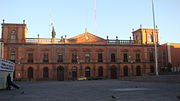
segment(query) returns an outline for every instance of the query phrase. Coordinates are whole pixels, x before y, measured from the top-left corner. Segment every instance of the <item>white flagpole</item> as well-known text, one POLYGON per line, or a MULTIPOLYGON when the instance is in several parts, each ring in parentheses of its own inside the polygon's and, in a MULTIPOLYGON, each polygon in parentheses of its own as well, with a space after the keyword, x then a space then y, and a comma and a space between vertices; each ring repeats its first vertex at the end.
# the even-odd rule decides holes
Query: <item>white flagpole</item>
POLYGON ((95 30, 95 34, 97 34, 97 30, 98 32, 97 27, 96 14, 96 0, 94 0, 94 18, 95 30))
POLYGON ((156 29, 155 20, 154 7, 154 1, 152 0, 152 6, 153 20, 153 24, 154 28, 153 32, 154 38, 154 42, 155 54, 155 58, 156 72, 156 76, 158 76, 158 55, 157 42, 157 38, 156 29))

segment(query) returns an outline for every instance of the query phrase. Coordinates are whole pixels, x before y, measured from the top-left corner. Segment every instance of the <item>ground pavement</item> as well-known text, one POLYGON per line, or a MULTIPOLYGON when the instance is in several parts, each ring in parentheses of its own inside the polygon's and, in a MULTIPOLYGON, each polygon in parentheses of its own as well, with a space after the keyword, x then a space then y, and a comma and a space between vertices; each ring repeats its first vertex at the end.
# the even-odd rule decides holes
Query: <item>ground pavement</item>
POLYGON ((10 91, 4 90, 0 90, 0 101, 180 101, 176 96, 180 96, 180 83, 163 83, 141 82, 125 81, 117 80, 91 80, 89 81, 49 81, 27 82, 16 82, 21 88, 20 90, 14 89, 10 91))

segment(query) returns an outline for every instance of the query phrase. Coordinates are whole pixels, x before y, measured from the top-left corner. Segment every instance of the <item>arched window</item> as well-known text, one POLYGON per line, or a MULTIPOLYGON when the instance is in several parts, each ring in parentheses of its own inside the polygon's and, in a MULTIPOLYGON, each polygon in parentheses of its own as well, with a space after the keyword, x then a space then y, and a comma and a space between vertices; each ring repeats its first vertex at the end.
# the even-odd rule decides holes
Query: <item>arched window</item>
POLYGON ((58 56, 58 60, 57 61, 58 63, 62 63, 63 61, 63 53, 59 53, 58 56))
POLYGON ((147 34, 148 43, 149 42, 153 42, 153 37, 151 33, 147 34))
POLYGON ((43 70, 43 78, 48 78, 49 77, 48 73, 49 75, 49 71, 48 67, 44 67, 43 70))
POLYGON ((103 67, 101 65, 98 69, 98 75, 99 77, 103 77, 103 67))
POLYGON ((78 63, 77 52, 75 50, 72 54, 72 63, 78 63))
POLYGON ((33 63, 33 50, 29 50, 28 53, 28 63, 33 63))
POLYGON ((48 63, 49 61, 48 51, 46 49, 43 53, 43 61, 44 63, 48 63))
POLYGON ((102 53, 98 53, 98 62, 103 62, 103 58, 102 53))
POLYGON ((115 62, 115 57, 116 59, 115 54, 116 53, 112 53, 111 56, 111 62, 115 62))
POLYGON ((16 34, 17 34, 16 30, 12 30, 10 34, 10 38, 11 40, 15 40, 16 38, 16 34))
POLYGON ((140 62, 141 61, 140 56, 140 51, 138 51, 140 50, 136 51, 136 62, 140 62))
POLYGON ((15 62, 15 55, 16 51, 13 47, 10 51, 10 61, 15 62))
POLYGON ((124 58, 123 61, 126 62, 128 62, 128 57, 127 53, 125 53, 123 54, 124 58))
POLYGON ((90 63, 90 54, 89 53, 85 53, 85 61, 86 63, 90 63))

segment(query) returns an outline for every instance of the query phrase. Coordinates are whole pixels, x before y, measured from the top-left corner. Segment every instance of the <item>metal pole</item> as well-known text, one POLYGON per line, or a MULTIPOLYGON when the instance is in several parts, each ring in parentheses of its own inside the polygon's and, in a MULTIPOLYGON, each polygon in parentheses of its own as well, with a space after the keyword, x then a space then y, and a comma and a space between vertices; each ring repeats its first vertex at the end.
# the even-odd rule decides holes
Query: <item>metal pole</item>
POLYGON ((94 18, 95 30, 95 34, 99 33, 98 32, 97 25, 97 21, 96 18, 97 20, 96 15, 96 0, 94 0, 94 18))
POLYGON ((154 31, 153 29, 154 41, 155 54, 155 58, 156 72, 156 76, 158 76, 158 56, 156 55, 158 55, 157 51, 158 53, 157 44, 156 40, 157 42, 156 38, 157 40, 156 30, 155 20, 154 7, 154 0, 152 0, 152 7, 153 19, 154 31))

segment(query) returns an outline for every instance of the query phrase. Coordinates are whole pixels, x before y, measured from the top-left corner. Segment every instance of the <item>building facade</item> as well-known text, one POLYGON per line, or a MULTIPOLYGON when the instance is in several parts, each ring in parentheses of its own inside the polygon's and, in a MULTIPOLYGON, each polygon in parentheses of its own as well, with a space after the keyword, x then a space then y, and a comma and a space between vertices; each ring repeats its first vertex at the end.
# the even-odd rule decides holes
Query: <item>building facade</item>
POLYGON ((170 70, 168 71, 179 72, 180 70, 180 43, 164 43, 166 44, 162 44, 159 48, 159 64, 160 62, 159 66, 160 66, 162 71, 166 71, 170 66, 170 70))
POLYGON ((12 61, 16 63, 15 70, 15 79, 36 80, 59 80, 61 81, 71 79, 76 79, 81 76, 84 76, 89 78, 94 77, 101 77, 104 79, 116 79, 120 77, 127 76, 137 76, 155 72, 154 51, 154 36, 155 36, 157 40, 156 43, 159 44, 158 35, 158 29, 156 29, 157 34, 155 35, 152 28, 141 28, 132 31, 133 35, 132 39, 126 40, 119 40, 117 36, 114 40, 108 38, 104 39, 98 36, 92 34, 86 31, 83 33, 78 35, 71 38, 64 37, 56 38, 56 33, 53 27, 52 32, 52 38, 28 38, 27 27, 25 23, 21 24, 11 23, 2 23, 2 39, 1 39, 4 43, 4 58, 12 61))

